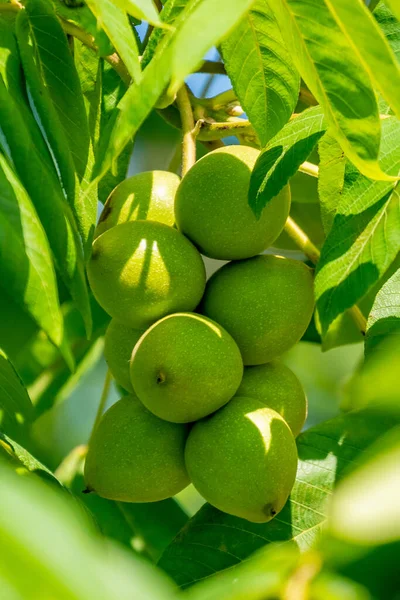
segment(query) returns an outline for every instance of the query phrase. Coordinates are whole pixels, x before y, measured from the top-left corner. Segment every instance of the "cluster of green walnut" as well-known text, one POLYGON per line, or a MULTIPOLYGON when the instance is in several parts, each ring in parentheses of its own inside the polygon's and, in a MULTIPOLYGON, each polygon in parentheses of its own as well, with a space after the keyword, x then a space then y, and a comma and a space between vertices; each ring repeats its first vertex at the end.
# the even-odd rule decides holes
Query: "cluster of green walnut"
POLYGON ((225 512, 256 522, 267 522, 282 509, 293 486, 297 468, 296 437, 305 422, 307 407, 303 388, 291 370, 276 359, 301 339, 313 314, 313 273, 303 262, 261 252, 271 246, 283 229, 290 209, 290 191, 288 185, 267 205, 258 221, 248 204, 249 181, 259 151, 246 146, 232 146, 214 150, 199 160, 181 180, 174 174, 160 171, 144 172, 121 183, 108 199, 99 222, 87 273, 95 297, 112 318, 105 337, 105 356, 114 379, 128 392, 104 414, 90 441, 85 470, 87 488, 103 497, 126 502, 154 502, 173 496, 191 483, 210 504, 225 512), (207 280, 202 255, 227 262, 207 280))

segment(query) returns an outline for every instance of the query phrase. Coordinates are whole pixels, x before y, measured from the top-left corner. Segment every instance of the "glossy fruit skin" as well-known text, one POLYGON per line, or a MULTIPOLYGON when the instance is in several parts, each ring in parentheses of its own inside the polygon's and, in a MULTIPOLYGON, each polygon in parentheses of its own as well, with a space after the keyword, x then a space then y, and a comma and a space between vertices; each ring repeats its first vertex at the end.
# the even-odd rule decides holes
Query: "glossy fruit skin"
POLYGON ((259 155, 258 151, 250 147, 236 145, 214 150, 200 159, 183 178, 176 195, 175 206, 175 218, 177 226, 198 248, 202 254, 212 258, 228 260, 244 259, 259 254, 272 244, 282 231, 290 210, 290 190, 287 185, 267 206, 263 211, 260 220, 256 219, 248 203, 248 194, 251 172, 259 155))
POLYGON ((125 222, 137 220, 152 220, 172 226, 174 225, 174 203, 176 191, 181 179, 174 173, 154 170, 140 173, 124 180, 111 192, 105 204, 96 229, 95 238, 112 227, 125 222))
POLYGON ((269 521, 282 509, 294 484, 297 467, 297 451, 295 441, 289 427, 279 414, 263 405, 256 399, 236 396, 227 405, 211 416, 195 424, 190 433, 186 444, 185 459, 187 470, 194 485, 199 492, 210 504, 227 513, 258 523, 269 521))
POLYGON ((263 364, 281 355, 301 339, 312 317, 314 302, 312 271, 303 263, 299 261, 272 255, 261 255, 250 259, 228 263, 214 273, 208 282, 201 306, 201 312, 221 325, 232 335, 239 347, 245 365, 263 364))
POLYGON ((105 337, 104 356, 112 375, 117 383, 128 391, 133 392, 133 389, 130 378, 130 361, 133 349, 139 339, 144 333, 145 329, 133 329, 114 319, 112 319, 106 331, 105 337))
POLYGON ((163 318, 147 330, 133 350, 131 362, 131 380, 136 394, 146 407, 157 416, 166 420, 179 423, 195 421, 215 411, 225 404, 233 397, 241 382, 243 371, 243 365, 240 352, 233 338, 219 325, 203 316, 192 313, 178 313, 163 318))
POLYGON ((275 360, 263 365, 245 367, 242 381, 236 395, 254 398, 258 400, 264 405, 278 412, 285 420, 291 429, 295 438, 300 433, 305 421, 307 414, 307 399, 303 388, 300 382, 294 373, 287 366, 280 362, 275 360))
POLYGON ((88 276, 92 291, 100 305, 113 317, 133 328, 145 328, 167 314, 180 311, 189 311, 194 309, 201 299, 205 285, 205 269, 201 256, 191 242, 176 230, 164 224, 152 221, 136 221, 118 225, 102 234, 94 242, 92 255, 87 268, 88 276))
POLYGON ((85 465, 85 481, 88 489, 105 498, 125 502, 154 502, 173 496, 189 484, 184 462, 184 448, 188 429, 183 425, 169 423, 158 418, 148 411, 133 394, 124 397, 106 411, 97 427, 90 443, 85 465))

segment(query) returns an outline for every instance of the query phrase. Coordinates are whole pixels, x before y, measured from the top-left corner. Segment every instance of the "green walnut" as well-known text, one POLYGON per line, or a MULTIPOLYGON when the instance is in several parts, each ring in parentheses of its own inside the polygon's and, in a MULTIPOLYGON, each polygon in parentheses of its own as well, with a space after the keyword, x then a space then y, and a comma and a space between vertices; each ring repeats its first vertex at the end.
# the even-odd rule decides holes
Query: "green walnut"
POLYGON ((192 311, 198 304, 205 288, 205 269, 201 256, 193 245, 178 231, 164 224, 152 221, 134 221, 118 225, 105 232, 95 240, 91 258, 88 265, 88 278, 94 295, 101 306, 113 317, 132 328, 146 328, 155 321, 167 314, 180 311, 192 311))
POLYGON ((189 481, 184 462, 184 450, 187 433, 186 426, 167 422, 158 418, 148 411, 134 395, 124 397, 106 411, 95 431, 89 446, 84 473, 87 490, 95 492, 100 496, 113 500, 125 502, 154 502, 173 496, 188 485, 189 481))
POLYGON ((112 191, 105 204, 96 229, 95 238, 112 227, 129 221, 142 220, 152 220, 174 226, 174 205, 175 195, 181 179, 175 174, 170 172, 157 170, 140 173, 124 180, 112 191))
POLYGON ((294 484, 297 467, 297 451, 295 441, 290 429, 282 417, 275 411, 264 406, 256 399, 237 396, 215 414, 195 424, 190 433, 186 444, 185 459, 187 470, 191 480, 198 491, 210 504, 227 513, 258 523, 270 521, 283 508, 294 484))
POLYGON ((299 434, 304 424, 307 414, 307 400, 302 385, 294 373, 285 365, 277 361, 273 361, 267 364, 245 367, 242 381, 236 395, 255 398, 263 404, 279 413, 285 420, 291 429, 295 437, 299 434))
POLYGON ((261 255, 250 259, 226 264, 216 272, 208 281, 201 308, 202 313, 221 324, 232 336, 238 345, 245 365, 254 365, 266 363, 282 354, 299 341, 306 330, 313 314, 314 300, 312 271, 303 263, 296 260, 270 255, 261 255))
POLYGON ((136 394, 146 407, 157 416, 166 420, 179 423, 195 421, 215 411, 225 404, 233 397, 241 382, 243 371, 243 365, 240 352, 234 340, 220 325, 203 316, 191 313, 178 313, 163 318, 148 329, 134 349, 131 361, 131 380, 136 394))
POLYGON ((126 390, 133 392, 133 389, 130 378, 130 361, 133 349, 139 339, 145 330, 143 329, 132 329, 124 324, 112 319, 106 331, 105 338, 104 355, 109 368, 116 382, 126 390))
POLYGON ((212 151, 199 160, 183 178, 176 195, 175 206, 175 218, 177 226, 197 247, 202 254, 212 258, 230 260, 244 259, 259 254, 272 244, 284 227, 290 208, 290 191, 288 186, 269 202, 263 211, 260 220, 256 218, 248 203, 248 195, 251 172, 260 153, 253 148, 237 145, 222 148, 212 151))

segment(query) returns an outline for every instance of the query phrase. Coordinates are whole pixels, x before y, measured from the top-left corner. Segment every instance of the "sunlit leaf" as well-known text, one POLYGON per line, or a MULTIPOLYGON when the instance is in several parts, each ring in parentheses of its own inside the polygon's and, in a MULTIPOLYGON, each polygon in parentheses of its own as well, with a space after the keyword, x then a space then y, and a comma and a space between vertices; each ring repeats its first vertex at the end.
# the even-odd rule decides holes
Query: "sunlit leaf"
POLYGON ((162 25, 158 12, 153 0, 113 0, 114 4, 118 6, 123 10, 140 20, 144 20, 154 25, 158 26, 162 25))
POLYGON ((207 504, 195 515, 164 553, 159 563, 162 568, 177 581, 179 585, 184 587, 247 559, 252 552, 273 542, 291 541, 302 551, 309 549, 319 539, 325 523, 328 501, 337 483, 362 452, 392 425, 391 420, 383 417, 377 418, 365 413, 360 412, 339 417, 310 429, 298 437, 299 463, 296 482, 289 499, 283 510, 271 522, 264 524, 255 524, 226 514, 207 504))
POLYGON ((240 20, 239 24, 224 40, 221 46, 225 66, 241 104, 249 118, 263 146, 278 132, 289 119, 296 105, 299 91, 299 76, 283 41, 282 36, 274 15, 273 7, 264 0, 257 0, 247 14, 240 20))
POLYGON ((399 92, 400 84, 400 66, 390 46, 370 12, 362 0, 354 0, 350 3, 346 0, 324 0, 350 43, 351 47, 362 63, 365 69, 369 72, 371 79, 380 91, 399 119, 400 117, 400 96, 399 92))
MULTIPOLYGON (((339 205, 329 234, 323 248, 317 268, 315 287, 317 303, 323 334, 336 317, 355 304, 387 270, 400 250, 400 225, 399 190, 397 185, 389 182, 372 181, 363 176, 350 165, 347 169, 341 201, 339 205)), ((397 175, 400 170, 400 122, 393 118, 388 118, 383 121, 383 136, 381 150, 381 162, 387 172, 397 175)))
POLYGON ((87 4, 96 17, 99 24, 106 32, 135 82, 139 82, 141 75, 141 69, 139 61, 139 52, 136 40, 125 12, 118 6, 122 0, 114 3, 112 0, 87 0, 87 4))
MULTIPOLYGON (((169 25, 173 25, 187 4, 186 0, 167 0, 164 5, 160 14, 162 22, 169 25)), ((146 67, 152 58, 159 43, 166 33, 166 30, 161 28, 155 28, 152 33, 145 48, 141 62, 142 68, 146 67)), ((193 1, 190 5, 194 5, 193 1)))
POLYGON ((94 161, 82 92, 79 80, 69 48, 66 36, 56 15, 47 0, 28 0, 25 11, 21 11, 17 19, 17 34, 20 53, 26 79, 29 99, 50 149, 58 175, 61 179, 64 192, 73 210, 86 253, 90 245, 96 217, 96 199, 95 189, 87 196, 85 192, 90 179, 94 161))
POLYGON ((263 209, 270 200, 278 194, 296 172, 301 164, 306 160, 319 140, 325 132, 327 127, 324 115, 320 107, 314 107, 305 111, 289 122, 283 128, 267 145, 258 158, 252 173, 249 190, 249 204, 256 216, 260 216, 263 209))
POLYGON ((184 81, 185 77, 200 65, 207 51, 213 46, 219 43, 241 19, 252 5, 253 0, 204 0, 200 2, 196 1, 196 5, 178 29, 173 41, 173 51, 171 69, 171 82, 169 90, 172 94, 177 91, 184 81))
POLYGON ((325 1, 315 0, 308 1, 280 0, 274 4, 275 13, 281 28, 284 39, 299 72, 310 90, 322 106, 329 126, 348 157, 364 175, 377 179, 391 179, 382 170, 378 162, 378 157, 380 138, 380 122, 376 98, 369 76, 362 63, 355 54, 352 46, 336 22, 325 1))
POLYGON ((320 158, 319 168, 318 189, 321 207, 321 216, 325 233, 328 234, 331 228, 337 208, 341 199, 344 183, 344 179, 346 159, 343 151, 338 143, 332 136, 328 133, 321 138, 318 146, 318 150, 320 158))
POLYGON ((397 1, 398 0, 386 0, 387 5, 389 6, 393 13, 400 22, 400 6, 397 1))

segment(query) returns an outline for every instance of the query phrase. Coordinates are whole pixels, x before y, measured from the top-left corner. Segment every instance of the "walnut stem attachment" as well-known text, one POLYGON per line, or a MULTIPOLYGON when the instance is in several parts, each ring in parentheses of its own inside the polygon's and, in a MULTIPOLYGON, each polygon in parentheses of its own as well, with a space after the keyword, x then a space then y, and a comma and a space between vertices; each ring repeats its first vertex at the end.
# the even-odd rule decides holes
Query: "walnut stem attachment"
POLYGON ((194 132, 195 126, 192 108, 188 92, 186 87, 184 84, 179 90, 177 94, 176 101, 180 113, 183 136, 182 141, 182 178, 196 162, 196 142, 194 132))

